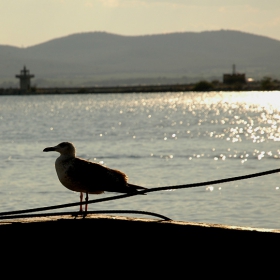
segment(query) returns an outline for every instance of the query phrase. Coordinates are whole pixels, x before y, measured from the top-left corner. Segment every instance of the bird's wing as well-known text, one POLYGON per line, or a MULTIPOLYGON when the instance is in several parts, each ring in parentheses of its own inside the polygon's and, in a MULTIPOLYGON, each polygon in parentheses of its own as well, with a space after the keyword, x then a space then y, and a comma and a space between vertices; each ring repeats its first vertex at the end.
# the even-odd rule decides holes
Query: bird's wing
POLYGON ((102 191, 122 192, 126 192, 125 187, 127 188, 127 176, 123 173, 117 170, 111 169, 101 165, 97 163, 95 163, 78 158, 75 158, 71 166, 68 168, 67 173, 68 177, 70 177, 72 181, 77 183, 89 192, 102 191))

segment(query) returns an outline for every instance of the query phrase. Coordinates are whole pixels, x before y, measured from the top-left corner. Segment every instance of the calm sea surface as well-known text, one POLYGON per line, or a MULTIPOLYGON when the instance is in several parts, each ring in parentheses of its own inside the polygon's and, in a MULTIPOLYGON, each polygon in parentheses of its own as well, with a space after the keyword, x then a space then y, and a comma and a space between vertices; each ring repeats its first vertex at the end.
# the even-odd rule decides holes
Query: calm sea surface
MULTIPOLYGON (((129 94, 27 96, 0 96, 0 103, 0 212, 75 202, 79 202, 79 194, 68 190, 59 183, 54 166, 57 153, 42 153, 45 147, 55 145, 63 141, 70 141, 75 144, 78 156, 121 170, 129 176, 129 182, 150 188, 162 186, 176 185, 220 179, 280 168, 280 92, 224 92, 192 93, 129 94)), ((89 205, 89 210, 118 209, 152 211, 169 217, 175 220, 217 223, 233 225, 273 228, 280 228, 280 196, 279 173, 267 176, 235 182, 189 189, 156 192, 146 195, 89 205)), ((106 197, 116 194, 108 193, 97 196, 91 195, 90 199, 106 197)), ((79 210, 77 207, 66 210, 79 210)))

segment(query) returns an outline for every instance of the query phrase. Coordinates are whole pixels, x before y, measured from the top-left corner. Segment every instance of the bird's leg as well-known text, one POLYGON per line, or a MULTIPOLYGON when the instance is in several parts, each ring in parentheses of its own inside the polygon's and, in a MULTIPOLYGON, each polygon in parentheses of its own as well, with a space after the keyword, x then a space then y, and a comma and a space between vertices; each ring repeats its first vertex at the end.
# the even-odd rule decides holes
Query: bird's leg
POLYGON ((85 207, 85 211, 83 215, 83 218, 85 218, 87 214, 87 210, 88 204, 87 205, 88 199, 88 193, 86 192, 85 202, 86 201, 85 207))
MULTIPOLYGON (((80 192, 80 203, 82 203, 83 199, 83 194, 84 193, 80 192)), ((80 212, 83 212, 82 204, 80 204, 80 212)))
MULTIPOLYGON (((80 204, 80 208, 79 212, 78 212, 74 214, 71 215, 74 216, 76 220, 76 218, 77 216, 83 213, 83 209, 82 204, 80 204)), ((80 192, 80 203, 82 203, 83 199, 83 194, 84 193, 80 192)))
POLYGON ((85 212, 87 212, 88 204, 88 193, 86 193, 86 195, 85 202, 86 200, 85 208, 85 212))

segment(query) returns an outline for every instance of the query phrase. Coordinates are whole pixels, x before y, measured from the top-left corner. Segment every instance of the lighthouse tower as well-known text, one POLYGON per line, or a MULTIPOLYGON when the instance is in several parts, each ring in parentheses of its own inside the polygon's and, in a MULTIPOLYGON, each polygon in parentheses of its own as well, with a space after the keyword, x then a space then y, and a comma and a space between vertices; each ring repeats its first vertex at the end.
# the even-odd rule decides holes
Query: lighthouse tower
POLYGON ((28 71, 24 65, 24 67, 22 71, 21 69, 20 75, 16 75, 15 77, 20 79, 20 89, 26 91, 28 91, 30 88, 30 79, 34 77, 34 75, 32 75, 29 73, 29 69, 28 71))

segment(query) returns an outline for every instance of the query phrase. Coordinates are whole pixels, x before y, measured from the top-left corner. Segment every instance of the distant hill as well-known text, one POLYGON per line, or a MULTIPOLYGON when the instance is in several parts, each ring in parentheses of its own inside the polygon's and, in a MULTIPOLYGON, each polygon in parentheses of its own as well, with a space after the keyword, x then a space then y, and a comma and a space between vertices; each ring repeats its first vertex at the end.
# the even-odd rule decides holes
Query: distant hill
POLYGON ((25 65, 36 77, 31 81, 39 86, 65 86, 78 85, 91 86, 96 84, 141 83, 167 83, 171 81, 184 82, 190 82, 194 80, 222 78, 222 73, 231 73, 232 64, 236 64, 237 72, 246 73, 247 77, 259 79, 265 76, 269 76, 280 79, 280 63, 278 58, 280 53, 280 41, 261 36, 235 31, 223 30, 219 31, 210 31, 198 33, 189 32, 142 36, 123 36, 101 32, 83 33, 71 35, 26 48, 19 48, 0 44, 0 85, 19 84, 14 77, 25 65))

